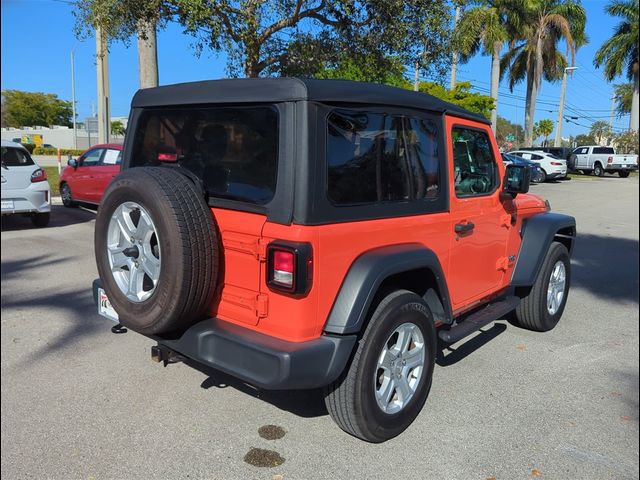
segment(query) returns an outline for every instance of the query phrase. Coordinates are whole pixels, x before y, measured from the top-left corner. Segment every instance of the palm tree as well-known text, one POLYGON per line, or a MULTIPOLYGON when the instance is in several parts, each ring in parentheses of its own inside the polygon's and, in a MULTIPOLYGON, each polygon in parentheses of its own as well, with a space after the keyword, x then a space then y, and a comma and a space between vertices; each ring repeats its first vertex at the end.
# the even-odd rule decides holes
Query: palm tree
POLYGON ((639 37, 639 0, 612 0, 605 9, 609 15, 622 18, 622 22, 617 26, 613 37, 606 41, 596 53, 593 64, 598 68, 604 64, 604 74, 608 81, 612 81, 616 77, 622 75, 625 69, 628 80, 632 81, 634 85, 631 110, 630 130, 639 131, 639 49, 638 45, 639 37))
POLYGON ((518 29, 522 11, 521 1, 489 0, 482 2, 477 6, 465 12, 460 19, 454 31, 453 43, 457 46, 461 62, 465 63, 481 49, 483 54, 492 56, 491 71, 490 95, 494 100, 494 107, 491 113, 492 128, 495 134, 497 127, 497 111, 498 91, 500 79, 500 52, 507 41, 511 39, 518 29))
POLYGON ((525 79, 527 83, 525 119, 525 145, 532 145, 536 102, 542 79, 549 81, 557 81, 569 63, 574 64, 577 49, 586 43, 585 27, 586 21, 586 13, 583 7, 574 0, 531 0, 526 3, 526 9, 519 34, 501 61, 501 71, 509 71, 509 85, 512 90, 514 85, 525 79), (558 51, 558 44, 563 39, 567 47, 566 55, 558 51))

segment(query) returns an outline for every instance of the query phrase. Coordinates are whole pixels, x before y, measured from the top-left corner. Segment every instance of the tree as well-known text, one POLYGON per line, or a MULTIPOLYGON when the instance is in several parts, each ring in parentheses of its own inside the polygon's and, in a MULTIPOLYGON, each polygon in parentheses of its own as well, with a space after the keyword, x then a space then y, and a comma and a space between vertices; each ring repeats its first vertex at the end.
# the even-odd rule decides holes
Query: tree
POLYGON ((341 61, 335 62, 328 62, 315 72, 309 76, 313 78, 324 79, 340 79, 356 81, 378 83, 405 88, 411 88, 410 84, 404 76, 405 68, 397 58, 391 57, 384 57, 380 59, 368 57, 357 59, 352 58, 351 56, 345 55, 341 61))
POLYGON ((2 90, 2 126, 18 128, 22 126, 49 126, 53 125, 72 126, 72 106, 71 102, 62 100, 55 94, 36 92, 28 92, 16 90, 2 90))
POLYGON ((515 124, 500 116, 497 116, 497 124, 496 139, 500 147, 507 150, 518 149, 524 137, 524 130, 521 124, 515 124))
POLYGON ((477 113, 489 118, 494 107, 494 101, 491 97, 477 93, 471 91, 472 87, 471 82, 458 82, 456 86, 453 90, 448 90, 439 84, 431 82, 420 82, 418 86, 418 91, 430 94, 443 100, 460 106, 472 112, 477 113))
POLYGON ((550 136, 553 131, 555 126, 553 120, 548 119, 544 119, 537 122, 534 127, 534 131, 539 135, 536 136, 541 136, 545 137, 544 139, 543 146, 547 146, 549 134, 550 136))
POLYGON ((512 43, 510 49, 501 60, 501 73, 508 71, 510 89, 513 90, 514 85, 526 79, 525 144, 532 145, 536 102, 543 77, 546 81, 556 81, 561 78, 564 70, 569 64, 574 65, 576 50, 586 42, 585 28, 586 20, 586 11, 576 0, 531 0, 526 2, 521 25, 517 37, 512 43), (567 44, 567 56, 558 51, 558 44, 562 40, 567 44))
POLYGON ((632 109, 633 96, 634 92, 634 87, 633 83, 625 83, 625 84, 614 85, 614 96, 616 104, 616 111, 619 116, 625 115, 630 113, 632 109))
POLYGON ((624 154, 638 154, 640 150, 639 143, 639 137, 636 131, 630 130, 616 135, 613 142, 616 146, 616 152, 624 154))
POLYGON ((490 115, 494 134, 497 130, 497 112, 498 92, 500 77, 500 53, 505 43, 512 38, 519 26, 522 10, 522 6, 520 0, 486 0, 479 2, 479 5, 465 12, 456 26, 453 37, 453 43, 458 49, 461 63, 465 63, 481 50, 484 55, 492 55, 491 70, 490 94, 494 101, 495 107, 490 115))
POLYGON ((99 25, 110 41, 121 41, 128 45, 133 34, 137 35, 137 42, 139 70, 139 81, 141 89, 157 86, 159 82, 157 59, 156 30, 159 24, 165 24, 171 17, 172 11, 169 7, 170 2, 162 0, 77 0, 75 4, 74 14, 76 18, 75 31, 77 37, 82 39, 92 35, 95 28, 99 25))
POLYGON ((611 137, 612 133, 611 129, 607 121, 595 121, 591 126, 589 135, 596 140, 596 144, 602 145, 605 141, 611 137))
POLYGON ((593 145, 597 143, 598 143, 594 137, 590 134, 580 134, 575 136, 575 145, 578 146, 582 146, 593 145))
POLYGON ((124 136, 125 134, 125 128, 123 122, 119 120, 116 120, 111 122, 110 127, 111 134, 115 136, 124 136))
POLYGON ((639 124, 639 37, 639 29, 640 17, 638 0, 613 0, 604 8, 608 14, 622 19, 621 23, 617 26, 612 37, 603 44, 594 57, 594 65, 598 68, 604 65, 604 72, 606 80, 611 81, 625 72, 627 79, 633 83, 633 89, 631 113, 629 128, 636 131, 640 131, 639 124))

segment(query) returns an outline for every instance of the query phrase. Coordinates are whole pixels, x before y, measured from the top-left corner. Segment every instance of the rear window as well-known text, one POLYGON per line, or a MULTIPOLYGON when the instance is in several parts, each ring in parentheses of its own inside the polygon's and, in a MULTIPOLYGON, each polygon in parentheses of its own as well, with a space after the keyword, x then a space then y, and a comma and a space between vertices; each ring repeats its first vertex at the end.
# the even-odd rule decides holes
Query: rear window
POLYGON ((159 165, 163 162, 177 162, 201 178, 208 195, 257 204, 266 204, 273 198, 276 186, 278 151, 278 113, 274 107, 266 106, 248 107, 215 107, 156 109, 143 111, 137 124, 131 166, 159 165))
POLYGON ((34 165, 34 163, 30 156, 25 152, 20 149, 16 148, 8 147, 2 147, 1 152, 1 161, 3 167, 8 167, 29 166, 34 165))
POLYGON ((614 149, 611 147, 594 147, 593 152, 593 154, 614 154, 614 149))

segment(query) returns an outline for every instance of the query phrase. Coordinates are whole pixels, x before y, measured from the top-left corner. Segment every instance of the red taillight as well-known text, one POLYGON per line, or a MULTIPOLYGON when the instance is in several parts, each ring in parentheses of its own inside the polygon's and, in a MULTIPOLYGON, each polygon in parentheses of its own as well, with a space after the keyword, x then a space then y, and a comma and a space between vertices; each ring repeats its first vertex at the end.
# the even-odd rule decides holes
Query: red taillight
POLYGON ((31 182, 33 183, 38 182, 45 181, 47 180, 47 176, 46 172, 42 169, 36 169, 31 175, 31 182))
POLYGON ((268 278, 267 283, 270 289, 296 295, 304 295, 308 293, 312 284, 313 270, 312 247, 309 243, 276 241, 269 244, 267 248, 267 264, 268 278))
POLYGON ((550 161, 551 165, 557 166, 561 166, 564 164, 560 162, 551 162, 550 161))
POLYGON ((293 251, 274 250, 273 255, 273 282, 286 287, 292 288, 294 284, 294 273, 295 257, 293 251))
POLYGON ((608 162, 609 164, 613 163, 613 156, 609 156, 608 158, 608 162))
POLYGON ((178 158, 178 155, 174 153, 158 153, 157 157, 158 161, 165 162, 176 162, 178 158))

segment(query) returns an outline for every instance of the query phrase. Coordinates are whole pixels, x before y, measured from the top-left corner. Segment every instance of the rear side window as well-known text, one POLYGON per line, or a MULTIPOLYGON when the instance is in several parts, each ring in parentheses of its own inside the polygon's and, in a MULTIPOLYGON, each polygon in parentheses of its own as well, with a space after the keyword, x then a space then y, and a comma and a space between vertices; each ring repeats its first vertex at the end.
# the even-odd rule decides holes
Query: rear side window
POLYGON ((113 165, 120 164, 121 162, 122 151, 111 149, 107 149, 102 159, 102 165, 113 165))
POLYGON ((2 147, 1 152, 1 161, 3 167, 8 167, 29 166, 34 165, 34 163, 30 156, 25 152, 20 149, 16 148, 6 147, 2 147))
POLYGON ((278 112, 273 106, 251 107, 220 107, 151 109, 142 112, 136 128, 131 166, 158 165, 164 162, 177 162, 201 178, 208 195, 257 204, 266 204, 273 198, 276 188, 278 153, 278 112))
POLYGON ((593 150, 593 154, 614 154, 614 149, 610 147, 595 147, 593 150))
POLYGON ((438 131, 435 123, 426 118, 348 110, 335 110, 328 117, 327 162, 328 176, 327 195, 335 205, 353 205, 371 203, 431 199, 437 198, 439 193, 438 131))
POLYGON ((497 165, 494 157, 490 139, 487 133, 483 131, 461 127, 454 127, 452 133, 454 160, 454 169, 455 189, 457 197, 465 197, 485 195, 492 193, 499 186, 499 178, 497 165))

